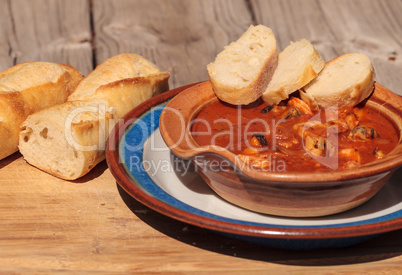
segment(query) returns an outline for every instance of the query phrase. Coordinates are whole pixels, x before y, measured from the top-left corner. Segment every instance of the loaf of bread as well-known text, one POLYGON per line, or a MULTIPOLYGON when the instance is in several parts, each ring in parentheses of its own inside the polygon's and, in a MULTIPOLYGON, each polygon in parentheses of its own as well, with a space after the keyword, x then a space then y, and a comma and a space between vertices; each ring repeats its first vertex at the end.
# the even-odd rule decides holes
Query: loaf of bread
POLYGON ((20 64, 10 68, 0 73, 0 159, 7 157, 18 150, 18 145, 20 125, 28 116, 40 110, 53 105, 64 103, 77 86, 83 77, 79 71, 69 65, 46 62, 30 62, 20 64))
POLYGON ((250 26, 246 32, 236 41, 225 47, 223 51, 218 54, 214 62, 207 65, 207 69, 213 90, 219 99, 233 105, 248 104, 256 100, 262 95, 271 79, 277 65, 277 50, 275 37, 271 29, 261 24, 256 26, 250 26))
POLYGON ((348 53, 340 56, 328 62, 318 76, 308 84, 301 89, 300 97, 316 110, 317 107, 323 109, 333 107, 341 108, 346 107, 353 107, 362 101, 370 95, 374 88, 374 82, 375 74, 373 66, 369 58, 364 53, 348 53))
POLYGON ((279 53, 278 58, 278 65, 271 80, 262 96, 264 102, 270 105, 278 104, 282 100, 287 99, 290 94, 298 90, 307 84, 312 80, 317 77, 319 72, 322 70, 325 65, 325 61, 308 40, 303 39, 292 43, 279 53))
POLYGON ((22 125, 20 136, 20 151, 27 162, 51 174, 64 179, 73 180, 85 175, 97 164, 105 159, 105 147, 108 136, 115 124, 128 112, 137 105, 153 96, 168 89, 169 72, 160 72, 156 66, 142 57, 134 54, 120 54, 109 59, 97 66, 80 84, 66 103, 49 108, 30 116, 22 125))

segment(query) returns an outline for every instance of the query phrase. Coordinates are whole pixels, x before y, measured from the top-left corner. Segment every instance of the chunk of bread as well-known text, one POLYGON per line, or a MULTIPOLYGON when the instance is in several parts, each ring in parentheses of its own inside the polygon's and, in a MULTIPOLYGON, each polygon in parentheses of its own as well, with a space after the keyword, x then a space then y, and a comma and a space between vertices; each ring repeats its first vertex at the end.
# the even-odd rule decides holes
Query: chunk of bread
POLYGON ((0 159, 7 157, 18 150, 18 146, 20 125, 28 116, 40 110, 53 105, 64 103, 69 95, 72 93, 83 77, 79 71, 69 65, 46 62, 31 62, 20 64, 12 67, 0 73, 0 159))
POLYGON ((144 77, 149 75, 161 73, 157 66, 141 56, 134 54, 120 54, 106 60, 88 75, 80 84, 74 92, 68 98, 69 101, 80 100, 90 97, 97 97, 101 94, 107 93, 112 94, 111 92, 107 92, 110 87, 122 84, 121 81, 127 79, 132 80, 137 77, 144 77), (120 81, 117 84, 116 81, 120 81))
POLYGON ((236 41, 225 47, 223 51, 218 54, 214 62, 207 65, 207 69, 212 86, 217 97, 221 100, 234 105, 248 104, 256 100, 260 97, 270 81, 277 65, 277 49, 275 36, 270 28, 261 25, 250 26, 246 32, 236 41))
POLYGON ((372 92, 374 88, 374 84, 375 74, 373 66, 369 58, 364 53, 348 53, 340 56, 326 63, 324 68, 314 80, 301 89, 300 97, 314 108, 320 108, 324 109, 332 107, 342 108, 345 107, 353 107, 368 97, 372 92))
POLYGON ((69 180, 74 180, 86 174, 97 164, 105 159, 105 148, 108 135, 116 123, 133 108, 144 101, 161 92, 168 90, 169 72, 160 72, 156 66, 142 57, 134 54, 121 54, 111 58, 96 67, 81 83, 66 103, 49 108, 29 116, 22 126, 22 130, 20 134, 20 150, 27 162, 55 176, 69 180))
POLYGON ((270 105, 278 104, 282 100, 287 99, 290 94, 298 90, 307 84, 319 75, 317 74, 322 70, 325 65, 325 61, 308 40, 304 39, 292 43, 278 54, 278 65, 272 78, 262 96, 264 102, 270 105))

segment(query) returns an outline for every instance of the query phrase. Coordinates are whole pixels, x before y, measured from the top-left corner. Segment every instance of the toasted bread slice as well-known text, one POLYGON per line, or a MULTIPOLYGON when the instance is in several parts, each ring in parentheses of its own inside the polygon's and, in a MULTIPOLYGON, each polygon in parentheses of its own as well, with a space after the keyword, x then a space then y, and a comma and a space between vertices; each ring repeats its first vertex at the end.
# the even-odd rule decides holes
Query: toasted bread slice
POLYGON ((236 105, 244 104, 248 104, 256 100, 260 97, 270 81, 277 65, 277 50, 275 37, 271 29, 262 25, 250 26, 246 32, 236 41, 225 47, 223 51, 218 54, 214 62, 207 65, 207 68, 214 92, 219 99, 228 103, 236 105))
POLYGON ((281 101, 288 98, 288 95, 296 91, 304 86, 317 77, 319 72, 322 70, 325 65, 325 61, 308 40, 304 39, 294 42, 293 42, 282 51, 278 56, 278 65, 272 78, 265 91, 262 96, 264 102, 271 105, 277 104, 281 101))
POLYGON ((374 88, 374 82, 375 74, 373 66, 369 58, 364 53, 349 53, 338 57, 326 63, 324 68, 314 80, 301 89, 302 90, 300 94, 303 99, 313 107, 317 106, 323 109, 331 107, 343 108, 344 107, 353 107, 362 101, 370 95, 374 88))

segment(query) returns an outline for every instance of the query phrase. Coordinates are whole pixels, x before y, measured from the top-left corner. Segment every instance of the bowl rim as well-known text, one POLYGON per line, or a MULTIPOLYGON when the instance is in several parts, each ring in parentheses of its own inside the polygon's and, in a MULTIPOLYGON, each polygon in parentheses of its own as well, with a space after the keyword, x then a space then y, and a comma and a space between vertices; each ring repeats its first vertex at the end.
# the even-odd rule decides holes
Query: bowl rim
POLYGON ((367 102, 378 107, 378 111, 387 117, 395 126, 399 133, 399 139, 398 143, 394 149, 382 159, 362 165, 355 169, 344 169, 320 172, 287 172, 261 171, 251 168, 243 162, 233 153, 223 148, 216 146, 200 146, 193 140, 189 126, 194 115, 209 102, 215 98, 210 81, 204 81, 188 87, 179 93, 170 100, 162 111, 160 118, 159 126, 161 134, 165 142, 172 152, 179 157, 185 159, 190 159, 207 154, 215 154, 229 162, 244 175, 255 180, 271 182, 285 182, 289 183, 310 182, 329 182, 344 181, 371 176, 395 170, 402 165, 402 97, 394 93, 378 83, 375 83, 375 89, 367 102), (183 126, 185 127, 184 138, 179 142, 177 134, 172 133, 179 127, 171 127, 171 120, 175 118, 169 110, 177 110, 183 115, 185 121, 183 126))

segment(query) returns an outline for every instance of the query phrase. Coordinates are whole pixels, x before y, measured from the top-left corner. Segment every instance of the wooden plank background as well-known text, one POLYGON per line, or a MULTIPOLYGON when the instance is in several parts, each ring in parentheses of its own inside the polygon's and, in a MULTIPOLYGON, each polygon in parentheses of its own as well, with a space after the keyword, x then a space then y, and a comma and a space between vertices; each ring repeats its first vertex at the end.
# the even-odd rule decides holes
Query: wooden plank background
POLYGON ((67 63, 77 68, 86 75, 100 62, 118 53, 131 52, 140 54, 156 63, 161 69, 170 71, 172 75, 170 82, 172 88, 208 79, 205 67, 223 47, 240 36, 250 24, 263 24, 272 28, 277 38, 279 51, 291 42, 303 38, 310 40, 327 61, 339 55, 350 52, 362 52, 368 55, 372 61, 376 70, 378 82, 395 92, 401 94, 402 44, 402 0, 252 0, 248 1, 240 0, 101 0, 88 1, 84 0, 0 0, 0 7, 2 12, 0 34, 0 70, 21 62, 37 60, 60 62, 67 63))
MULTIPOLYGON (((327 61, 343 53, 358 51, 366 53, 372 61, 376 70, 378 82, 402 96, 402 0, 149 0, 0 0, 0 71, 20 62, 39 60, 67 63, 87 74, 100 62, 118 53, 131 52, 140 54, 156 63, 162 69, 171 72, 170 88, 208 79, 205 67, 226 45, 241 35, 250 24, 264 24, 272 28, 277 38, 278 48, 283 49, 289 42, 303 38, 310 40, 327 61)), ((321 273, 361 274, 383 272, 399 273, 402 262, 402 230, 391 232, 373 240, 347 249, 328 249, 303 253, 258 246, 228 238, 166 218, 134 201, 118 187, 104 162, 82 179, 72 182, 59 180, 30 166, 17 153, 0 162, 0 274, 73 272, 78 273, 176 272, 185 273, 204 271, 219 273, 269 272, 277 274, 287 272, 304 274, 321 273)))

